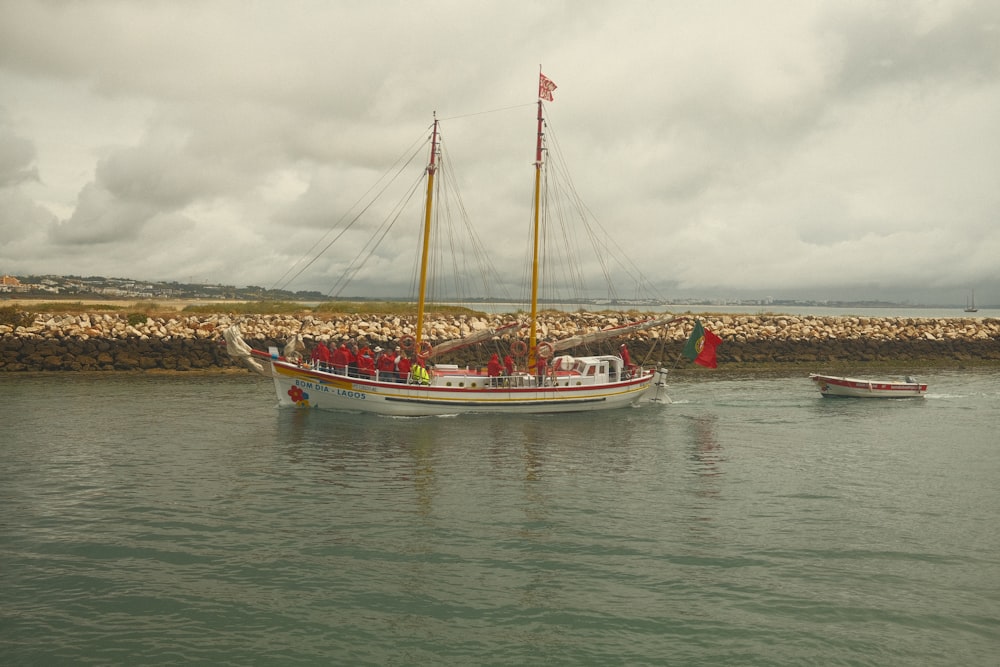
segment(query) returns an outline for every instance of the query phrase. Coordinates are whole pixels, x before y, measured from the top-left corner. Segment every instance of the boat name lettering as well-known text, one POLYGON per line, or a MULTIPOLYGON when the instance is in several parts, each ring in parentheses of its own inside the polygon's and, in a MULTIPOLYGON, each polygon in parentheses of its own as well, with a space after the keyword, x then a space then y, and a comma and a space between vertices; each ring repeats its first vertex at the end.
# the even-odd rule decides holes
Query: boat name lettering
POLYGON ((311 391, 333 392, 340 396, 353 399, 364 400, 367 398, 365 393, 356 391, 341 389, 335 389, 331 390, 329 386, 318 384, 303 380, 295 380, 295 385, 303 389, 311 391))
POLYGON ((322 391, 329 392, 330 388, 324 385, 314 383, 302 380, 295 380, 295 384, 300 387, 304 389, 315 391, 322 391))
POLYGON ((336 389, 336 395, 344 396, 348 398, 362 400, 366 399, 366 395, 362 392, 353 391, 340 389, 336 389))

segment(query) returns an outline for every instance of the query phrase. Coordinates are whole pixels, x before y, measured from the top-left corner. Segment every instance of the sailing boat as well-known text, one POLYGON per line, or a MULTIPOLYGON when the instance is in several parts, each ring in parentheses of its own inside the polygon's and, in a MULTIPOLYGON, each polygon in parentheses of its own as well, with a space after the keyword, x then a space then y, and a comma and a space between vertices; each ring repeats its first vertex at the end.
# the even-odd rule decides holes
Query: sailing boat
POLYGON ((970 299, 967 304, 967 306, 964 310, 964 312, 970 312, 968 313, 979 312, 975 305, 974 290, 971 291, 970 299))
POLYGON ((526 324, 514 323, 499 329, 487 329, 462 338, 433 345, 425 336, 427 278, 440 124, 436 117, 432 125, 430 154, 426 174, 427 180, 415 336, 406 336, 398 342, 403 351, 415 357, 411 376, 400 378, 393 373, 360 373, 350 367, 305 364, 273 348, 266 352, 249 348, 235 326, 224 332, 229 353, 262 370, 269 365, 280 406, 341 410, 397 416, 424 416, 469 413, 562 413, 620 408, 646 401, 665 401, 666 369, 632 364, 624 347, 616 354, 574 356, 564 353, 603 340, 666 325, 680 318, 665 316, 554 341, 540 339, 538 321, 541 173, 545 154, 542 98, 551 100, 551 83, 541 74, 539 90, 534 185, 533 238, 530 317, 526 324), (525 359, 528 370, 503 374, 450 364, 432 363, 437 356, 465 345, 508 339, 511 353, 525 359), (524 328, 528 329, 526 338, 516 336, 524 328))

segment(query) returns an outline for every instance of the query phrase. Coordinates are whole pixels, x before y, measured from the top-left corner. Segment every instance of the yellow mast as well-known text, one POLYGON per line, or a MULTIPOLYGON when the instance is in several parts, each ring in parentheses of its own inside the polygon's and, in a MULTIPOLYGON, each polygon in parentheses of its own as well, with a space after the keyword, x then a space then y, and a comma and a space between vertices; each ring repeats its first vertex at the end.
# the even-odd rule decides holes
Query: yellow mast
POLYGON ((529 354, 528 359, 529 369, 533 369, 536 363, 537 345, 537 323, 539 260, 540 222, 540 186, 543 144, 543 127, 542 100, 538 99, 538 121, 536 151, 534 203, 533 239, 531 302, 529 345, 529 354))
POLYGON ((433 188, 436 169, 436 162, 438 127, 438 122, 435 115, 433 126, 431 151, 427 171, 428 175, 422 252, 420 272, 417 321, 415 341, 415 353, 420 357, 421 345, 423 338, 427 269, 430 243, 430 239, 433 193, 433 188))

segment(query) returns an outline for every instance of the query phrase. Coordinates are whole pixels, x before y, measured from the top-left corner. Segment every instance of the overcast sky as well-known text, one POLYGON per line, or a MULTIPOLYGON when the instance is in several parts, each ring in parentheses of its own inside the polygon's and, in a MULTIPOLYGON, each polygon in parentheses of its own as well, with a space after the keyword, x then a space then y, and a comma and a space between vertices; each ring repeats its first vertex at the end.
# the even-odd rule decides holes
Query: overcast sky
MULTIPOLYGON (((521 0, 109 1, 0 0, 0 273, 100 275, 269 287, 428 126, 436 110, 452 151, 460 145, 465 202, 484 239, 503 238, 530 188, 538 66, 559 86, 548 112, 578 188, 592 212, 620 241, 662 296, 888 299, 934 304, 963 303, 972 287, 981 303, 1000 304, 1000 3, 995 0, 773 2, 521 0), (479 131, 471 114, 500 109, 479 131)), ((290 288, 329 290, 331 265, 318 264, 290 288)), ((398 252, 411 252, 413 243, 396 239, 398 252)))

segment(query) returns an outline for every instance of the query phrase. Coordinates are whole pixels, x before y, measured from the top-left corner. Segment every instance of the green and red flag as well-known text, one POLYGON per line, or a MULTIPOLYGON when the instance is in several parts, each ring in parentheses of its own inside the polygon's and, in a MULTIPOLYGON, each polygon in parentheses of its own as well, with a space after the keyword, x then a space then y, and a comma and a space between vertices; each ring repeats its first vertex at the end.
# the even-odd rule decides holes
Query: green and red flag
POLYGON ((696 320, 694 328, 682 352, 683 356, 704 367, 717 368, 716 347, 723 341, 717 335, 703 328, 700 322, 696 320))

